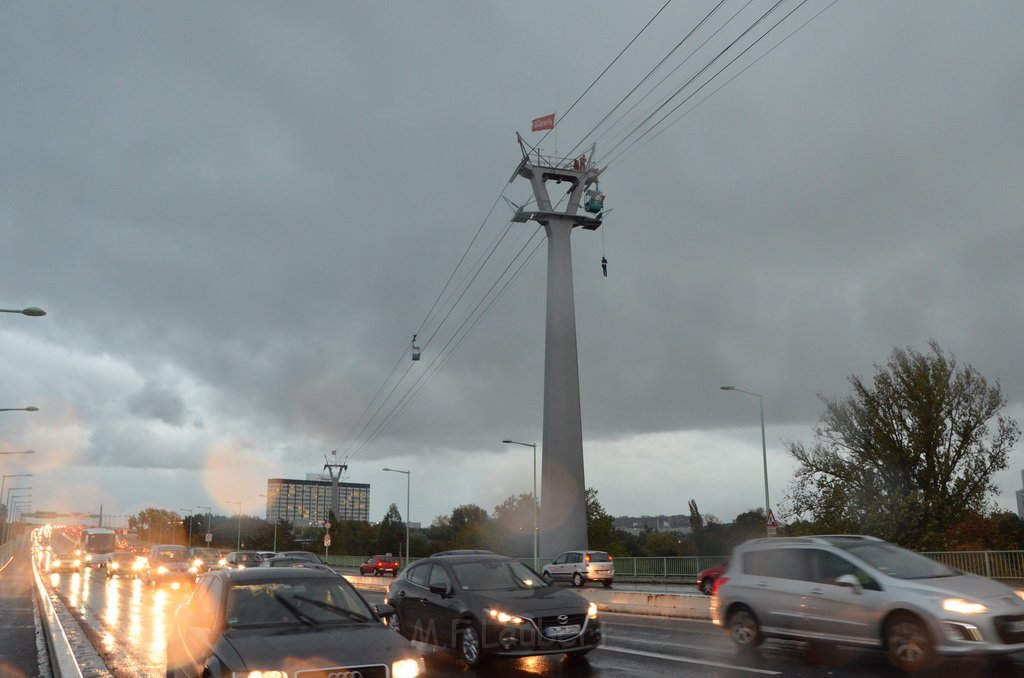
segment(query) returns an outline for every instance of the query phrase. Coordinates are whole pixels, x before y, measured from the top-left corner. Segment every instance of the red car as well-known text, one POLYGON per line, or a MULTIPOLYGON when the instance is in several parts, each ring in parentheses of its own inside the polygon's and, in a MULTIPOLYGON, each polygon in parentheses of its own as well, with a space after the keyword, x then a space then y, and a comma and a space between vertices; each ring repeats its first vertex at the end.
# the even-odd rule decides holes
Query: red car
POLYGON ((699 591, 705 595, 711 596, 714 587, 714 583, 725 570, 727 566, 727 561, 710 567, 706 568, 698 573, 696 579, 696 585, 699 591))
POLYGON ((382 576, 386 572, 390 572, 393 577, 397 576, 400 565, 397 559, 390 554, 383 555, 374 555, 369 558, 359 566, 360 574, 365 575, 372 574, 375 576, 382 576))

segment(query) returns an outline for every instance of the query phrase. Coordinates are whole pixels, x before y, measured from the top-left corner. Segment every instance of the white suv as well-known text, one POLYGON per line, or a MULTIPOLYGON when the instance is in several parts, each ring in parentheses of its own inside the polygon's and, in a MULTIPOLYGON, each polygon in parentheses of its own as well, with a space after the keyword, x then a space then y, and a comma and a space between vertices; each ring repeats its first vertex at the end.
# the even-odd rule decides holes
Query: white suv
POLYGON ((612 586, 615 572, 613 559, 611 555, 604 551, 584 550, 576 550, 562 553, 550 563, 543 567, 542 576, 549 581, 560 580, 571 581, 574 586, 579 587, 588 581, 600 581, 606 588, 612 586))
POLYGON ((954 570, 926 557, 870 536, 831 536, 755 539, 736 547, 725 573, 717 580, 711 603, 712 622, 726 629, 736 644, 745 649, 757 647, 765 637, 786 638, 830 645, 848 645, 880 648, 887 652, 892 665, 910 672, 935 663, 938 655, 994 655, 1024 651, 1024 593, 990 579, 954 570))

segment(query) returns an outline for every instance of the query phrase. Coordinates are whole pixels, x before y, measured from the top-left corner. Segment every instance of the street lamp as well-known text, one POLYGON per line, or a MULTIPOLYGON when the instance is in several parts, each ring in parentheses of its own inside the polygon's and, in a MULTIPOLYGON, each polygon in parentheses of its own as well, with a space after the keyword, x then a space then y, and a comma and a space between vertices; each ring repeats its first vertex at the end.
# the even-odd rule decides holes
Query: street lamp
POLYGON ((30 406, 22 408, 0 408, 0 411, 18 411, 35 412, 39 411, 39 408, 35 406, 30 406))
POLYGON ((0 455, 5 455, 26 454, 33 454, 36 452, 33 450, 25 450, 21 451, 0 451, 0 455))
MULTIPOLYGON (((759 401, 763 463, 764 477, 765 509, 766 523, 771 519, 771 512, 770 508, 767 465, 764 411, 762 394, 744 390, 733 386, 722 386, 721 390, 738 392, 752 396, 757 397, 759 401)), ((768 529, 766 524, 766 530, 768 529)))
MULTIPOLYGON (((9 537, 9 531, 11 522, 10 517, 11 513, 11 500, 12 492, 23 490, 32 490, 31 486, 25 486, 23 487, 15 487, 7 488, 4 504, 7 513, 8 519, 5 524, 3 532, 0 539, 0 543, 6 543, 9 537)), ((27 494, 14 494, 16 500, 31 496, 31 493, 27 494)))
POLYGON ((33 474, 3 474, 0 480, 0 496, 3 496, 4 488, 6 484, 6 479, 14 477, 31 477, 33 474))
POLYGON ((236 551, 240 551, 240 542, 241 520, 241 502, 233 501, 227 501, 226 499, 225 503, 237 505, 238 530, 237 534, 236 551))
POLYGON ((501 442, 507 444, 516 444, 533 448, 533 500, 534 504, 533 517, 533 565, 535 570, 539 568, 538 551, 539 530, 538 523, 538 512, 539 504, 537 490, 537 447, 536 443, 525 443, 506 439, 501 442))
POLYGON ((204 542, 208 548, 212 545, 212 507, 206 506, 198 506, 195 508, 202 509, 206 509, 208 513, 208 522, 206 532, 210 536, 209 540, 204 538, 204 542))
POLYGON ((407 561, 410 557, 409 548, 410 550, 409 525, 409 521, 411 485, 411 471, 388 468, 383 468, 382 471, 401 473, 407 475, 407 504, 405 517, 406 539, 405 557, 407 561))
POLYGON ((21 314, 23 315, 36 317, 45 316, 46 312, 42 309, 37 307, 29 307, 22 309, 0 309, 0 312, 21 314))
POLYGON ((194 510, 186 508, 179 508, 180 511, 189 511, 189 520, 188 543, 188 547, 191 548, 192 544, 192 532, 193 516, 194 510))

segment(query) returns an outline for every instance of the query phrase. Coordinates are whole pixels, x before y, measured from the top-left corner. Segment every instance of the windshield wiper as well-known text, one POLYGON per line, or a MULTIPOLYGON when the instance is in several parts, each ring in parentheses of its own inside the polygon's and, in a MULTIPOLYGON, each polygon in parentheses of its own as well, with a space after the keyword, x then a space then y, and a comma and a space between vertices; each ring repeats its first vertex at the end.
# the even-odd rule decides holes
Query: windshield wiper
POLYGON ((303 596, 296 595, 291 597, 295 600, 298 600, 312 604, 322 609, 330 611, 357 621, 370 621, 369 617, 347 609, 322 601, 313 599, 303 596))
POLYGON ((301 611, 290 601, 284 597, 279 595, 276 591, 271 591, 270 595, 283 606, 287 608, 298 620, 304 624, 312 626, 320 626, 320 621, 301 611))

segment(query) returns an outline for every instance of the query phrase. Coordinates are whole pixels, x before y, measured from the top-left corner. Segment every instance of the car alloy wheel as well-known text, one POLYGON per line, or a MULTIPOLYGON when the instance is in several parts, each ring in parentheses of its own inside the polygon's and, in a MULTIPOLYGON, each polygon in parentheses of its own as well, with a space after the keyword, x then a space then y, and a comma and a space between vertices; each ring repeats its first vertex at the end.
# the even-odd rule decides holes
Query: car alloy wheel
POLYGON ((474 622, 468 620, 461 628, 459 633, 457 646, 460 659, 469 667, 477 666, 482 661, 482 644, 480 635, 474 622))
POLYGON ((579 572, 575 572, 572 579, 573 586, 578 587, 583 587, 583 577, 579 572))
POLYGON ((933 662, 934 651, 932 643, 926 628, 920 620, 910 614, 902 614, 891 620, 886 626, 886 641, 889 659, 894 666, 905 671, 914 672, 926 667, 933 662))
POLYGON ((727 623, 728 632, 735 644, 742 650, 753 649, 759 646, 762 641, 762 636, 757 619, 749 608, 739 607, 729 615, 727 623))

